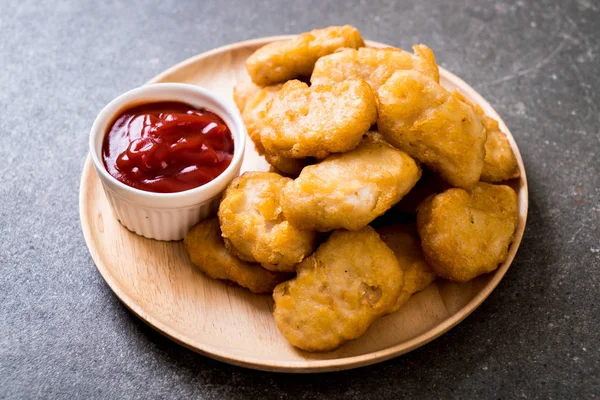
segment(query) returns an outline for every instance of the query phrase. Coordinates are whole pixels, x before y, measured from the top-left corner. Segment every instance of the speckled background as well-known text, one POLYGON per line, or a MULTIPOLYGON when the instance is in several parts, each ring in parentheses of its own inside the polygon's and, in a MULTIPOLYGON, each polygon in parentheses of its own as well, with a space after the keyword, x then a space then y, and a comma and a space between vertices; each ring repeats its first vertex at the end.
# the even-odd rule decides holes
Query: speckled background
POLYGON ((455 0, 328 2, 323 0, 282 2, 274 0, 234 1, 165 0, 144 2, 76 0, 56 1, 0 0, 0 352, 0 398, 356 398, 600 398, 600 228, 600 131, 600 3, 595 0, 563 1, 495 1, 455 0), (78 209, 79 178, 87 150, 88 131, 97 112, 116 95, 140 85, 169 66, 207 49, 250 38, 302 31, 343 22, 357 25, 365 37, 407 48, 419 41, 431 46, 441 64, 473 85, 502 115, 521 148, 530 184, 530 209, 526 235, 512 267, 495 292, 463 323, 432 343, 397 359, 357 370, 320 375, 294 376, 252 371, 226 365, 190 352, 155 333, 124 308, 97 273, 80 232, 78 209))

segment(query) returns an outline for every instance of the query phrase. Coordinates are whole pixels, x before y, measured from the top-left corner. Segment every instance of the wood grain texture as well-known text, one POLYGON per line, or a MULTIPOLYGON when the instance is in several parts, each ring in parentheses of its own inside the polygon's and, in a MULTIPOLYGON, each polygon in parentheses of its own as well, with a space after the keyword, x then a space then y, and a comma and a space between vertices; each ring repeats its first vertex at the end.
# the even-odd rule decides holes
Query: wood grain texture
MULTIPOLYGON (((137 236, 120 225, 113 215, 89 156, 82 175, 80 190, 80 218, 85 239, 93 259, 105 281, 124 304, 149 325, 184 346, 215 359, 255 369, 285 372, 325 372, 359 367, 401 355, 433 340, 463 320, 492 292, 509 268, 523 236, 528 208, 527 180, 523 163, 514 139, 501 119, 486 101, 467 84, 441 67, 441 84, 449 89, 457 89, 470 100, 480 105, 487 114, 499 121, 501 129, 507 133, 518 162, 522 178, 512 183, 519 200, 519 222, 515 239, 509 250, 508 259, 493 273, 463 284, 440 280, 411 298, 410 302, 397 312, 377 320, 363 336, 333 352, 313 354, 295 350, 279 333, 272 316, 272 298, 267 295, 255 295, 244 289, 210 279, 194 268, 189 261, 182 242, 160 242, 137 236)), ((180 82, 197 84, 231 99, 234 83, 246 75, 244 64, 246 58, 259 47, 272 41, 288 38, 281 36, 253 40, 222 47, 199 55, 174 66, 149 82, 180 82)), ((268 170, 268 165, 253 149, 249 140, 242 170, 268 170)), ((386 46, 375 42, 367 42, 372 46, 386 46)))

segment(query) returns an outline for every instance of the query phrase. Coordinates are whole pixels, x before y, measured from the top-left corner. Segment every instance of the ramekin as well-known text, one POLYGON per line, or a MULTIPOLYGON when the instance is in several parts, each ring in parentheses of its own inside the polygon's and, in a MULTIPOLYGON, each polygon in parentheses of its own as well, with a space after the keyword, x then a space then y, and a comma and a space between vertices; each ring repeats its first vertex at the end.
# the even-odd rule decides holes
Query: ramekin
POLYGON ((209 91, 194 85, 175 83, 160 83, 139 87, 123 94, 112 101, 99 113, 91 129, 89 142, 91 157, 96 171, 101 181, 111 207, 116 217, 127 229, 147 238, 164 241, 181 240, 192 226, 216 213, 221 195, 228 185, 239 173, 243 159, 246 137, 246 130, 239 112, 234 104, 209 91), (108 173, 102 161, 102 143, 108 127, 120 113, 130 107, 140 104, 163 101, 176 101, 185 103, 198 108, 205 108, 218 114, 228 126, 232 134, 234 142, 234 154, 231 162, 227 169, 212 181, 202 186, 185 191, 173 193, 154 193, 133 188, 119 181, 108 173))

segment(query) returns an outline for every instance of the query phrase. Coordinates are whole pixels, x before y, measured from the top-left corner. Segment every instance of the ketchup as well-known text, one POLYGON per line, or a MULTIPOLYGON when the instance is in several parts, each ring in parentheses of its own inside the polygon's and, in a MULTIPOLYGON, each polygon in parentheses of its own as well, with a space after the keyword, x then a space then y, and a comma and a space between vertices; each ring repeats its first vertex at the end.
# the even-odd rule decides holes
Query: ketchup
POLYGON ((201 186, 211 181, 221 174, 229 165, 233 156, 234 144, 230 130, 223 120, 216 114, 205 109, 198 109, 183 103, 175 102, 159 102, 140 105, 127 109, 116 118, 106 133, 103 142, 102 152, 104 164, 110 175, 129 186, 146 191, 162 193, 180 192, 201 186))

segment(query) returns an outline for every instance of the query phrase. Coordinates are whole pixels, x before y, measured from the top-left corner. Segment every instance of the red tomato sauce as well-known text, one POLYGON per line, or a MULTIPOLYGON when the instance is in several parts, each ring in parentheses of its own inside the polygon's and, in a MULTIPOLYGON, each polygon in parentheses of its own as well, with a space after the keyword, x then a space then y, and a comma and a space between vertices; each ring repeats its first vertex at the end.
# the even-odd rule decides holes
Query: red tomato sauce
POLYGON ((234 144, 231 132, 225 122, 216 114, 205 109, 198 109, 183 103, 175 102, 159 102, 135 106, 124 111, 115 119, 105 134, 102 150, 103 162, 110 175, 129 186, 146 191, 161 193, 181 192, 201 186, 211 181, 221 174, 229 165, 233 156, 234 144))

